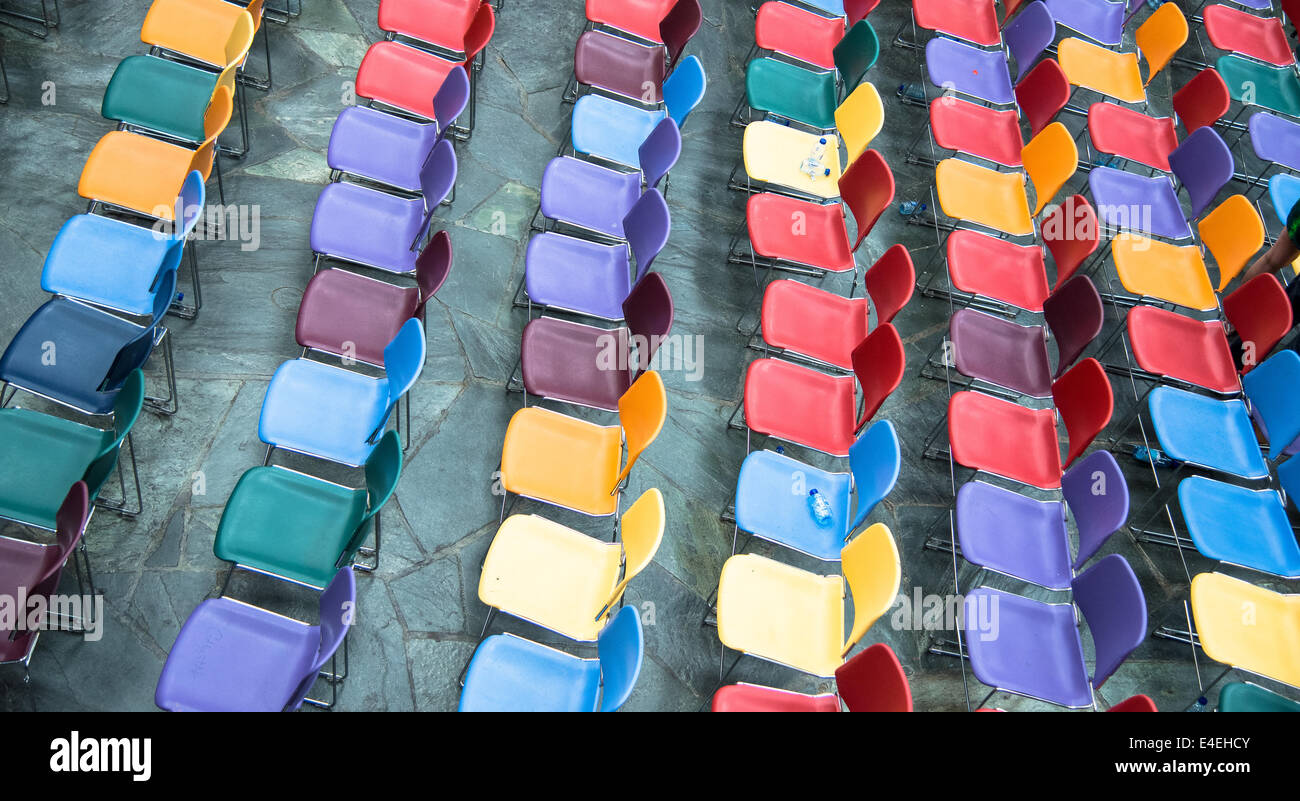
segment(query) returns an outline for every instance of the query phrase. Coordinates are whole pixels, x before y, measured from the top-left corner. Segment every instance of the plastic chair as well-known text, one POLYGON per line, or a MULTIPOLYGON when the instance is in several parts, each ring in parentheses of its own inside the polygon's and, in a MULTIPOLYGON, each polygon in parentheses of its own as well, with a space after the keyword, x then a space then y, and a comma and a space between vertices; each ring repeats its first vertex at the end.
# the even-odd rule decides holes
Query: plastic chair
MULTIPOLYGON (((1008 52, 1014 59, 1017 67, 1015 80, 1019 81, 1054 42, 1056 33, 1056 22, 1047 5, 1039 0, 1025 6, 1022 12, 1005 26, 1002 37, 1008 52)), ((955 16, 959 18, 964 15, 965 11, 957 11, 955 16)))
POLYGON ((357 96, 410 115, 424 121, 435 120, 437 112, 433 101, 449 74, 456 69, 472 70, 474 60, 490 41, 495 29, 495 18, 489 4, 483 4, 479 13, 484 14, 484 21, 471 27, 470 34, 466 39, 463 60, 458 56, 450 60, 410 45, 395 41, 379 41, 370 46, 363 58, 357 73, 355 91, 357 96))
POLYGON ((1215 66, 1229 89, 1232 99, 1247 106, 1256 106, 1292 117, 1300 117, 1300 77, 1296 76, 1294 69, 1278 68, 1234 54, 1229 54, 1219 58, 1215 66))
POLYGON ((839 712, 841 699, 850 712, 913 712, 910 686, 897 656, 887 644, 875 643, 854 656, 835 670, 837 692, 811 696, 784 690, 743 683, 722 687, 714 695, 711 708, 712 712, 839 712))
POLYGON ((702 64, 696 55, 686 56, 663 84, 664 109, 647 109, 634 106, 598 94, 587 94, 577 100, 572 117, 571 143, 575 152, 624 165, 637 165, 639 158, 638 149, 662 119, 670 116, 682 129, 687 118, 703 99, 708 84, 702 64))
POLYGON ((901 339, 892 324, 879 325, 856 346, 852 355, 854 376, 834 376, 778 359, 760 359, 750 364, 746 376, 743 402, 745 425, 750 430, 839 457, 848 456, 856 436, 901 382, 906 360, 901 339))
POLYGON ((946 95, 931 101, 929 123, 934 142, 940 148, 979 157, 1008 167, 1022 167, 1021 153, 1024 146, 1019 117, 1014 109, 1001 110, 946 95))
POLYGON ((1249 480, 1260 480, 1268 477, 1269 469, 1260 450, 1248 409, 1241 399, 1220 400, 1200 394, 1161 385, 1150 392, 1147 403, 1155 435, 1163 452, 1183 464, 1249 480))
POLYGON ((1022 152, 1022 160, 1025 171, 1034 187, 1036 200, 1030 216, 1037 216, 1078 171, 1078 152, 1072 136, 1062 123, 1052 123, 1026 144, 1022 152))
POLYGON ((1224 685, 1219 695, 1217 706, 1218 712, 1300 712, 1300 703, 1250 683, 1233 682, 1224 685))
POLYGON ((1222 299, 1222 306, 1225 318, 1232 327, 1242 343, 1249 343, 1250 354, 1243 354, 1241 373, 1247 373, 1266 357, 1281 340, 1290 333, 1294 323, 1292 306, 1288 294, 1276 277, 1270 274, 1263 274, 1244 283, 1239 288, 1222 299))
POLYGON ((1071 94, 1070 84, 1057 61, 1049 58, 1042 61, 1020 80, 1014 88, 1015 101, 1023 118, 1029 123, 1031 137, 1037 135, 1053 121, 1061 110, 1068 104, 1071 94))
POLYGON ((1192 78, 1173 94, 1172 101, 1173 109, 1178 120, 1188 135, 1201 127, 1214 125, 1226 114, 1230 107, 1232 99, 1227 86, 1223 79, 1214 68, 1206 68, 1192 78))
POLYGON ((1208 4, 1203 10, 1204 28, 1213 46, 1221 50, 1231 51, 1279 67, 1294 67, 1296 60, 1281 20, 1276 17, 1261 17, 1221 4, 1208 4))
POLYGON ((843 547, 841 557, 843 575, 819 576, 751 553, 732 556, 723 565, 717 596, 718 634, 723 646, 817 676, 831 677, 843 663, 846 655, 894 603, 902 576, 896 543, 888 527, 878 522, 843 547), (845 580, 853 599, 854 617, 848 636, 844 636, 845 580))
POLYGON ((1100 246, 1100 230, 1095 210, 1084 195, 1073 195, 1047 213, 1043 218, 1040 235, 1054 262, 1056 275, 1053 291, 1057 290, 1076 273, 1079 268, 1100 246))
POLYGON ((838 136, 831 133, 815 134, 767 120, 761 120, 746 125, 742 144, 743 162, 747 177, 747 184, 730 184, 731 188, 746 189, 756 182, 772 190, 811 198, 834 199, 840 196, 839 182, 844 173, 844 166, 840 157, 838 136), (812 155, 820 146, 825 148, 820 163, 823 173, 811 175, 804 172, 798 154, 812 155))
POLYGON ((1088 134, 1094 148, 1100 152, 1126 159, 1166 172, 1170 171, 1169 156, 1179 145, 1174 117, 1153 117, 1114 103, 1098 102, 1088 108, 1088 134))
POLYGON ((852 165, 870 145, 883 128, 885 116, 883 102, 876 87, 869 82, 862 82, 834 112, 836 129, 844 143, 847 154, 846 162, 852 165))
POLYGON ((642 626, 635 607, 623 607, 598 637, 596 659, 583 659, 510 634, 491 635, 478 646, 468 667, 459 703, 459 712, 487 711, 614 712, 627 702, 635 687, 644 658, 644 638, 642 626))
POLYGON ((897 483, 901 467, 901 453, 896 431, 888 420, 880 420, 868 427, 849 449, 850 473, 831 473, 776 452, 766 450, 751 452, 742 464, 736 490, 735 512, 737 530, 830 563, 840 559, 841 550, 863 524, 874 507, 887 497, 897 483), (809 493, 815 489, 831 506, 831 521, 821 526, 809 512, 809 493), (792 476, 803 476, 792 491, 792 476), (856 507, 851 515, 851 497, 856 497, 856 507))
POLYGON ((1147 614, 1143 590, 1127 561, 1118 554, 1108 554, 1071 581, 1075 603, 1050 604, 986 587, 975 588, 965 599, 965 641, 975 678, 995 691, 1006 691, 1070 708, 1082 708, 1094 705, 1093 689, 1099 689, 1146 638, 1147 614), (1086 621, 1095 647, 1095 665, 1090 677, 1085 662, 1083 640, 1076 619, 1075 605, 1086 621), (988 631, 979 610, 987 620, 989 608, 995 610, 996 629, 988 631))
POLYGON ((1217 291, 1222 292, 1226 287, 1247 265, 1264 244, 1265 232, 1263 221, 1254 206, 1242 195, 1232 195, 1198 223, 1198 232, 1203 245, 1211 252, 1219 271, 1217 291))
POLYGON ((1112 47, 1120 45, 1122 41, 1125 18, 1128 2, 1113 2, 1109 0, 1044 0, 1056 23, 1062 27, 1080 34, 1097 43, 1112 47))
POLYGON ((1154 702, 1148 695, 1135 695, 1116 704, 1108 709, 1107 712, 1157 712, 1159 711, 1154 702))
MULTIPOLYGON (((1179 507, 1188 533, 1198 552, 1207 558, 1284 578, 1300 578, 1300 549, 1288 518, 1285 502, 1275 489, 1254 490, 1200 476, 1189 476, 1178 484, 1179 507)), ((1300 488, 1299 464, 1288 469, 1289 461, 1279 466, 1278 473, 1282 486, 1288 493, 1300 488)))
POLYGON ((1127 319, 1127 328, 1135 361, 1141 369, 1155 376, 1172 379, 1194 385, 1222 395, 1231 395, 1240 391, 1240 384, 1222 323, 1215 321, 1203 321, 1151 306, 1138 306, 1130 310, 1127 319))
POLYGON ((1180 246, 1132 234, 1125 233, 1112 238, 1111 249, 1117 275, 1126 290, 1137 296, 1196 310, 1207 311, 1217 309, 1218 299, 1209 278, 1200 248, 1192 245, 1180 246))
POLYGON ((523 408, 513 415, 504 438, 500 475, 504 495, 511 493, 592 516, 609 516, 617 513, 623 484, 638 459, 659 435, 667 415, 666 391, 659 373, 652 370, 641 375, 619 401, 619 425, 601 426, 538 407, 523 408), (623 441, 627 446, 627 463, 620 468, 623 441))
POLYGON ((1300 596, 1281 594, 1220 573, 1203 573, 1194 577, 1191 584, 1191 608, 1199 641, 1206 655, 1213 660, 1300 688, 1300 642, 1290 635, 1300 626, 1300 596), (1247 618, 1241 610, 1252 611, 1247 618))
POLYGON ((926 66, 928 78, 936 87, 957 92, 996 105, 1006 105, 1015 101, 1012 81, 1005 55, 1002 51, 985 50, 965 44, 957 40, 940 36, 930 40, 925 47, 926 66))
POLYGON ((250 570, 319 589, 325 587, 342 567, 371 572, 378 567, 381 540, 380 513, 396 489, 403 467, 402 450, 398 433, 389 431, 379 441, 365 464, 365 487, 356 490, 278 466, 251 468, 241 476, 225 506, 212 548, 217 558, 232 564, 230 569, 250 570), (362 549, 372 530, 375 536, 373 549, 362 549), (371 564, 360 564, 358 554, 374 557, 371 564))
POLYGON ((586 17, 590 23, 610 27, 650 42, 661 44, 660 29, 663 21, 677 4, 677 0, 586 0, 586 17))
POLYGON ((754 30, 756 49, 774 52, 825 70, 835 70, 834 47, 845 37, 846 25, 852 27, 866 17, 880 0, 858 0, 856 8, 846 8, 846 19, 826 17, 787 2, 762 3, 757 13, 754 30))
POLYGON ((973 3, 960 0, 912 0, 912 11, 914 22, 920 27, 983 47, 993 47, 1001 45, 1002 41, 995 3, 991 0, 977 0, 973 3))
POLYGON ((1295 408, 1294 397, 1295 387, 1300 386, 1300 355, 1293 350, 1282 350, 1265 360, 1242 378, 1242 387, 1251 404, 1252 414, 1268 438, 1270 460, 1277 461, 1300 436, 1300 411, 1295 408))
MULTIPOLYGON (((1189 34, 1187 20, 1176 3, 1164 3, 1136 30, 1135 37, 1138 53, 1119 53, 1080 39, 1068 38, 1059 43, 1058 54, 1059 63, 1072 85, 1084 87, 1127 103, 1143 103, 1147 98, 1145 88, 1168 64, 1187 41, 1189 34), (1139 58, 1146 61, 1148 72, 1145 81, 1141 75, 1139 58)), ((1071 0, 1066 0, 1059 5, 1069 5, 1071 0)))
POLYGON ((355 578, 350 568, 338 569, 320 598, 319 625, 309 625, 239 601, 223 597, 203 601, 184 623, 165 662, 155 694, 155 704, 165 711, 254 712, 295 711, 305 702, 317 707, 330 704, 306 698, 319 678, 326 678, 337 694, 337 683, 324 670, 346 638, 353 620, 356 595, 355 578))
POLYGON ((1254 179, 1257 184, 1277 165, 1293 171, 1300 169, 1300 158, 1295 153, 1300 146, 1300 124, 1267 112, 1259 112, 1251 116, 1248 125, 1252 149, 1257 158, 1267 164, 1261 174, 1254 179))
POLYGON ((453 54, 463 54, 467 47, 467 39, 477 15, 481 12, 482 0, 380 0, 377 21, 380 29, 391 35, 398 34, 453 54))
POLYGON ((699 0, 679 0, 660 24, 662 46, 649 46, 600 30, 586 31, 579 37, 575 50, 574 72, 575 82, 644 103, 661 103, 664 80, 674 67, 683 50, 699 30, 703 18, 699 0))

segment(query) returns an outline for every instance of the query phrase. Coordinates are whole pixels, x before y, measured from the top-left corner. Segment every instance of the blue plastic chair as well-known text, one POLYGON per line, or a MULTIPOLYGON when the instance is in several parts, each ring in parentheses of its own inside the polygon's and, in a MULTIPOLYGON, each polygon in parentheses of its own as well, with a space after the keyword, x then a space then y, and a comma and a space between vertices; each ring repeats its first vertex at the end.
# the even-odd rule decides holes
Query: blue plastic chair
POLYGON ((1268 466, 1259 448, 1246 404, 1240 399, 1221 400, 1175 388, 1162 386, 1154 389, 1148 397, 1148 408, 1154 431, 1161 449, 1175 461, 1249 480, 1259 480, 1269 477, 1268 466))
MULTIPOLYGON (((1300 548, 1290 524, 1283 500, 1274 489, 1254 490, 1200 476, 1190 476, 1178 484, 1179 503, 1188 532, 1198 551, 1208 558, 1286 578, 1300 578, 1300 548)), ((1287 493, 1300 489, 1300 463, 1293 459, 1282 464, 1277 471, 1287 493)))
POLYGON ((629 698, 636 684, 644 657, 643 629, 635 607, 625 606, 598 636, 596 659, 583 659, 514 635, 498 634, 486 638, 477 649, 468 667, 459 704, 459 711, 495 711, 610 712, 618 710, 629 698))
POLYGON ((1270 448, 1269 459, 1276 462, 1300 437, 1300 403, 1296 403, 1300 389, 1300 353, 1287 349, 1274 354, 1241 378, 1243 389, 1252 406, 1253 415, 1268 438, 1270 448))
POLYGON ((639 148, 662 119, 670 116, 682 129, 688 116, 702 102, 708 81, 699 58, 692 55, 685 58, 663 84, 664 109, 646 109, 624 103, 606 96, 593 94, 585 95, 577 101, 573 112, 571 142, 575 152, 629 166, 635 166, 639 160, 639 148))
POLYGON ((849 449, 850 473, 833 473, 819 469, 782 454, 766 450, 749 453, 741 467, 736 494, 736 528, 760 538, 827 562, 839 562, 842 550, 870 513, 895 487, 901 470, 901 451, 896 431, 891 421, 879 420, 864 431, 849 449), (831 524, 822 527, 813 518, 809 505, 809 492, 814 489, 832 506, 831 524), (856 507, 850 515, 852 495, 856 495, 856 507))
MULTIPOLYGON (((177 200, 179 208, 175 218, 182 221, 179 231, 168 234, 101 215, 83 214, 72 217, 62 226, 44 262, 41 285, 46 292, 76 299, 129 315, 146 316, 153 312, 159 285, 157 278, 162 271, 178 271, 185 248, 186 240, 202 217, 205 203, 205 188, 201 173, 194 171, 187 176, 177 200)), ((194 299, 190 308, 174 306, 172 311, 183 317, 193 318, 202 304, 195 247, 189 247, 194 299)))
MULTIPOLYGON (((267 462, 275 449, 280 448, 355 467, 364 464, 376 446, 398 404, 414 385, 423 369, 426 352, 425 332, 420 320, 412 318, 408 320, 384 350, 385 377, 375 378, 332 365, 304 358, 287 361, 278 368, 268 387, 259 419, 259 439, 268 445, 267 462)), ((407 440, 410 435, 408 419, 407 440)))
POLYGON ((1279 221, 1285 227, 1290 211, 1300 199, 1300 177, 1287 173, 1279 173, 1271 177, 1268 184, 1270 202, 1279 221))

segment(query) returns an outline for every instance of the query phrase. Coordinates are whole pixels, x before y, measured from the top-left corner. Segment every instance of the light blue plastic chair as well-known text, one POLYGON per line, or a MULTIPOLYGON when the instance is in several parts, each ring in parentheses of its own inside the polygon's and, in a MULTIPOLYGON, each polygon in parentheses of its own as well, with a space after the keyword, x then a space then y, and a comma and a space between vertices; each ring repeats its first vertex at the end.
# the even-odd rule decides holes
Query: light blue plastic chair
POLYGON ((1290 450, 1291 446, 1300 438, 1300 403, 1296 402, 1300 394, 1300 354, 1292 350, 1283 350, 1268 358, 1242 378, 1243 389, 1252 406, 1252 413, 1270 442, 1269 459, 1275 461, 1290 450))
POLYGON ((643 628, 635 607, 625 605, 599 635, 597 659, 583 659, 514 635, 498 634, 486 638, 476 651, 468 667, 459 705, 459 711, 494 711, 615 712, 629 699, 638 679, 644 656, 643 628))
MULTIPOLYGON (((1198 476, 1191 476, 1179 483, 1178 494, 1182 515, 1189 534, 1198 551, 1208 558, 1286 578, 1300 578, 1300 546, 1290 525, 1283 500, 1274 489, 1255 490, 1198 476)), ((1300 490, 1300 462, 1289 460, 1279 467, 1279 477, 1288 492, 1300 490)))
POLYGON ((573 114, 571 142, 575 152, 633 167, 639 165, 639 148, 662 119, 668 115, 682 128, 688 116, 702 101, 708 84, 704 69, 698 57, 692 55, 685 58, 663 84, 664 109, 646 109, 630 105, 602 95, 586 94, 576 102, 573 114))
POLYGON ((1269 196, 1276 215, 1280 222, 1285 226, 1290 211, 1300 199, 1300 177, 1287 173, 1279 173, 1269 179, 1269 196))
POLYGON ((1162 386, 1153 390, 1148 397, 1148 410, 1160 448, 1174 460, 1208 470, 1249 480, 1259 480, 1269 477, 1268 467, 1258 445, 1246 404, 1240 399, 1221 400, 1175 388, 1162 386))

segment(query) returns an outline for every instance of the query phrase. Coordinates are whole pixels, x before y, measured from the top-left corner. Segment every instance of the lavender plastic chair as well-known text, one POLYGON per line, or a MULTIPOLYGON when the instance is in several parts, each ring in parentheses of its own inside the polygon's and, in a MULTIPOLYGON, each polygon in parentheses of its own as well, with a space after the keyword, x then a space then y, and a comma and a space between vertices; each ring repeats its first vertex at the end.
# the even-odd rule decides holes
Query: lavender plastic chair
POLYGON ((1094 643, 1095 665, 1090 679, 1073 604, 1050 604, 986 587, 978 588, 965 597, 965 642, 976 679, 992 688, 989 697, 1002 690, 1075 709, 1093 705, 1093 689, 1099 689, 1148 634, 1145 596, 1130 564, 1119 554, 1109 554, 1072 581, 1073 598, 1088 625, 1094 643))
POLYGON ((305 702, 318 706, 331 705, 306 698, 324 667, 342 645, 351 624, 357 595, 352 567, 341 568, 320 597, 320 625, 313 626, 225 597, 206 600, 190 615, 172 647, 160 677, 155 696, 156 705, 167 711, 293 711, 305 702))
POLYGON ((1046 4, 1057 24, 1076 32, 1100 44, 1107 46, 1117 46, 1122 43, 1125 18, 1126 3, 1107 0, 1045 0, 1046 4))
POLYGON ((1017 67, 1016 83, 1027 72, 1054 41, 1056 32, 1056 22, 1046 4, 1040 0, 1036 0, 1024 8, 1014 20, 1005 26, 1003 33, 1003 41, 1008 51, 1015 59, 1017 67))
POLYGON ((961 43, 953 39, 940 36, 931 39, 926 46, 926 60, 929 79, 937 87, 948 89, 995 104, 1004 105, 1014 102, 1012 82, 1005 56, 1001 50, 985 50, 961 43))
POLYGON ((1300 124, 1267 112, 1260 112, 1253 115, 1249 122, 1249 129, 1253 150, 1258 158, 1271 164, 1278 164, 1292 170, 1300 171, 1300 124))

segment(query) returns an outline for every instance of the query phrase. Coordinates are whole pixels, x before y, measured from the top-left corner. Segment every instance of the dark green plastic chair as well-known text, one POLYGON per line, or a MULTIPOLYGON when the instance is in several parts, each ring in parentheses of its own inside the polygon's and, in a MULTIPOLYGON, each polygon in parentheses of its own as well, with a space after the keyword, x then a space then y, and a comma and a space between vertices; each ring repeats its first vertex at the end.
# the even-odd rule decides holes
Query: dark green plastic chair
MULTIPOLYGON (((113 413, 113 428, 105 430, 26 409, 8 408, 0 411, 0 518, 51 531, 55 530, 57 513, 71 485, 78 481, 86 482, 91 501, 96 500, 105 482, 119 466, 120 450, 139 416, 144 400, 144 378, 138 368, 128 375, 117 397, 113 413)), ((124 512, 123 504, 100 504, 124 512)), ((136 475, 137 502, 140 496, 139 479, 136 475)), ((125 479, 120 484, 125 492, 125 479)))
POLYGON ((1234 54, 1227 54, 1217 61, 1217 69, 1228 88, 1232 99, 1248 105, 1254 105, 1294 117, 1300 117, 1300 81, 1293 68, 1277 68, 1234 54))
POLYGON ((241 477, 227 503, 214 542, 214 555, 236 567, 260 572, 319 589, 326 587, 339 568, 349 565, 368 573, 378 566, 380 533, 379 513, 396 488, 402 469, 402 451, 398 432, 389 429, 365 464, 366 488, 349 488, 277 466, 252 468, 241 477), (372 549, 361 548, 373 527, 376 546, 372 549), (357 553, 374 556, 373 564, 356 564, 357 553))
POLYGON ((1300 703, 1294 701, 1254 684, 1237 682, 1224 685, 1218 700, 1218 711, 1223 712, 1300 712, 1300 703))

